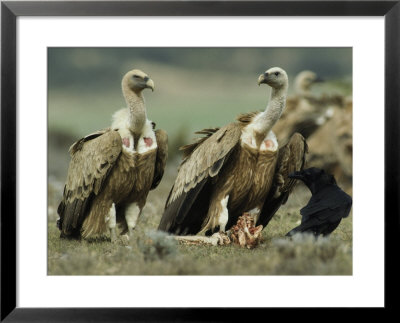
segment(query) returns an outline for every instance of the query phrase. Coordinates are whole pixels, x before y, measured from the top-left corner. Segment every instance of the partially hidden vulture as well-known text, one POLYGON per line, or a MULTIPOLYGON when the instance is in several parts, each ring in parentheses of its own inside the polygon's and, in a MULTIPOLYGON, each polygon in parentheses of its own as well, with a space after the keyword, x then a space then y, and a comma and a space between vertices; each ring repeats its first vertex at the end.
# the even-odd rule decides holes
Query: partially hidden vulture
POLYGON ((320 95, 313 93, 312 89, 314 85, 323 81, 317 74, 308 70, 306 70, 299 73, 294 80, 294 94, 287 98, 285 110, 280 118, 274 126, 273 130, 277 137, 278 141, 285 142, 296 132, 300 133, 306 139, 314 133, 317 129, 331 118, 334 108, 343 106, 343 97, 338 95, 328 95, 324 94, 320 95))

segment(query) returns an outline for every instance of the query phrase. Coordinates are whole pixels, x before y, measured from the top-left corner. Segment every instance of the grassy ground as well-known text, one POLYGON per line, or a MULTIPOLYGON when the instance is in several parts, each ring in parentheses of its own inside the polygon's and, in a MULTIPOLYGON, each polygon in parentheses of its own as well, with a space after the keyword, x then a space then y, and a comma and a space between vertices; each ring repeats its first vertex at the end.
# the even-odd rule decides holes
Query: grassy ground
POLYGON ((61 194, 61 183, 52 180, 49 185, 48 246, 48 274, 53 275, 352 275, 352 216, 344 219, 336 231, 330 237, 316 240, 306 236, 291 240, 284 237, 287 232, 298 224, 300 219, 299 210, 309 200, 310 194, 304 186, 299 185, 285 207, 282 207, 267 227, 263 231, 262 243, 254 249, 250 250, 233 245, 215 247, 203 245, 183 245, 169 239, 163 234, 156 231, 162 212, 166 196, 175 176, 175 167, 169 167, 166 175, 158 188, 150 193, 147 203, 133 239, 127 243, 121 240, 116 245, 107 240, 92 242, 63 240, 59 238, 59 232, 55 225, 57 217, 55 210, 61 194))

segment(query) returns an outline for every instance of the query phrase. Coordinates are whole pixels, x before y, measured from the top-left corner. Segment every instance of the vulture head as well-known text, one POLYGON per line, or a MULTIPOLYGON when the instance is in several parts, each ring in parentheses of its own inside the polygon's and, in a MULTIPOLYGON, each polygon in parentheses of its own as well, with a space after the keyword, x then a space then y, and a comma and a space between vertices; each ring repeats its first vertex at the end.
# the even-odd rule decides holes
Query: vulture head
POLYGON ((258 79, 258 85, 262 84, 266 84, 270 86, 275 89, 278 89, 283 88, 288 86, 288 77, 285 71, 282 69, 278 67, 273 67, 261 74, 258 79))
POLYGON ((150 79, 148 75, 142 71, 137 69, 133 69, 125 74, 122 80, 122 86, 123 88, 127 86, 128 88, 136 93, 140 93, 144 89, 148 88, 154 91, 154 83, 152 79, 150 79))
POLYGON ((314 83, 323 82, 323 80, 315 73, 311 71, 307 70, 300 72, 296 77, 294 82, 295 92, 299 94, 309 92, 311 87, 314 83))
POLYGON ((322 169, 313 167, 299 171, 293 172, 289 174, 289 178, 298 179, 304 182, 305 185, 313 192, 316 188, 324 186, 330 184, 336 184, 335 178, 331 175, 327 173, 322 169))

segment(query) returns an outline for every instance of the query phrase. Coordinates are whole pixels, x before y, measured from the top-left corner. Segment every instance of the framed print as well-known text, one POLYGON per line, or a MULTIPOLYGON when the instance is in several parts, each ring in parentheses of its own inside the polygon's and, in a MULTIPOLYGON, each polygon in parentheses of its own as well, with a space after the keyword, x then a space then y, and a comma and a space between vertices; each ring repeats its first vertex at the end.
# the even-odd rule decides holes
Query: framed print
MULTIPOLYGON (((3 1, 2 5, 1 206, 1 319, 7 321, 172 321, 234 320, 239 311, 263 313, 267 308, 333 307, 390 308, 394 305, 388 291, 398 280, 391 272, 390 257, 397 252, 392 238, 398 234, 398 192, 399 48, 399 26, 400 4, 396 1, 153 1, 35 2, 3 1), (248 235, 236 238, 232 232, 241 231, 238 219, 222 221, 224 211, 220 212, 218 226, 193 228, 193 235, 203 230, 206 238, 229 225, 231 245, 211 247, 202 245, 169 243, 161 232, 192 233, 190 225, 182 229, 163 223, 167 195, 174 196, 182 167, 178 147, 183 146, 187 165, 195 150, 212 137, 223 143, 230 130, 214 137, 221 127, 236 121, 253 124, 259 114, 242 114, 257 110, 267 111, 280 85, 285 90, 284 103, 273 129, 278 138, 262 137, 264 146, 291 140, 293 132, 300 132, 308 144, 308 164, 329 171, 347 195, 353 198, 352 210, 328 240, 291 240, 284 235, 302 224, 299 210, 308 203, 312 193, 299 195, 294 188, 291 200, 279 210, 259 237, 256 233, 261 215, 257 215, 248 235), (68 224, 69 191, 72 172, 90 169, 89 157, 103 148, 95 148, 75 166, 69 161, 106 133, 116 134, 120 154, 133 146, 131 153, 156 146, 158 153, 144 167, 152 165, 146 192, 155 189, 139 201, 115 203, 105 208, 106 237, 91 235, 90 225, 77 217, 72 232, 68 224), (124 134, 125 124, 118 121, 119 109, 129 103, 133 92, 136 97, 130 111, 132 120, 143 114, 149 132, 137 139, 124 134), (327 79, 309 88, 299 81, 304 70, 327 79), (168 137, 168 162, 161 161, 163 142, 158 129, 166 130, 168 137), (264 79, 272 75, 288 75, 282 84, 264 79), (111 225, 113 217, 127 227, 118 231, 111 225), (191 145, 194 132, 203 129, 198 142, 191 145), (290 129, 288 119, 302 107, 290 129), (62 238, 76 234, 80 240, 60 239, 60 229, 62 238), (71 148, 71 158, 67 149, 80 138, 84 138, 71 148), (295 260, 298 255, 304 260, 303 267, 295 260), (334 121, 339 112, 341 122, 334 121), (281 131, 276 130, 286 120, 281 131)), ((184 184, 202 198, 183 217, 196 213, 204 203, 205 191, 192 188, 214 185, 225 173, 225 162, 237 151, 219 146, 195 157, 188 173, 195 173, 202 161, 221 155, 207 171, 212 180, 204 182, 201 171, 184 184)), ((253 203, 250 195, 245 213, 263 214, 263 204, 253 203)), ((118 162, 113 151, 96 171, 100 173, 118 162)), ((233 206, 226 194, 214 204, 231 211, 233 206)), ((80 193, 87 189, 91 177, 95 172, 89 172, 80 193)), ((92 208, 95 193, 85 197, 92 208)), ((123 189, 124 174, 115 189, 123 189)), ((109 177, 100 177, 105 184, 113 181, 109 177)), ((214 205, 210 196, 206 206, 214 205)))

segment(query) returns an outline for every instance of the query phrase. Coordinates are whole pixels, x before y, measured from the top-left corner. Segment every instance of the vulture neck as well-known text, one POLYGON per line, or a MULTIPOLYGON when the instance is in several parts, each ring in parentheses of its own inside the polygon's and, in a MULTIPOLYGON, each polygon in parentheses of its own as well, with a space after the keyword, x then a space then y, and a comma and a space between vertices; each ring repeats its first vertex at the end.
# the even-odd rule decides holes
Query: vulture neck
POLYGON ((272 90, 270 100, 264 112, 259 114, 254 122, 254 128, 259 134, 267 135, 274 125, 277 122, 281 115, 286 103, 287 89, 287 85, 277 89, 272 87, 272 90))
POLYGON ((303 80, 297 80, 296 79, 294 87, 296 89, 294 90, 297 95, 301 96, 305 96, 310 94, 310 84, 305 84, 303 80))
POLYGON ((146 109, 145 105, 144 98, 141 91, 137 92, 132 91, 129 87, 125 86, 123 88, 123 92, 127 106, 130 112, 130 116, 129 127, 130 131, 134 134, 135 137, 139 137, 146 122, 147 118, 146 109))

